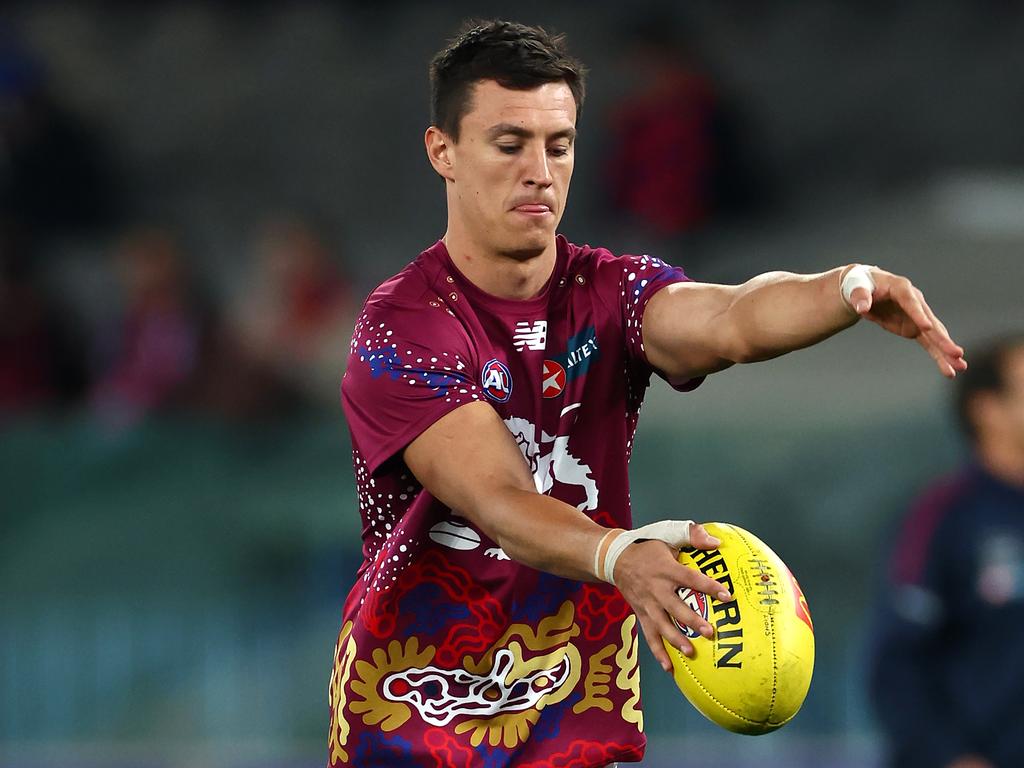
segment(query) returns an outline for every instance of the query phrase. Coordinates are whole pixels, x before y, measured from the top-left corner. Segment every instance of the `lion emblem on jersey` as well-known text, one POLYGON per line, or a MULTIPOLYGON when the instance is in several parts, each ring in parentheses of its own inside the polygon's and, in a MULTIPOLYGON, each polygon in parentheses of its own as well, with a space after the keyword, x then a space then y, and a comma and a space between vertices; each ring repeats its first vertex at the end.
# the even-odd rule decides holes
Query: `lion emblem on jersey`
POLYGON ((586 496, 584 501, 576 505, 580 511, 595 510, 598 505, 598 490, 596 482, 591 475, 591 468, 570 453, 568 447, 569 435, 552 436, 537 428, 529 420, 513 416, 503 421, 516 440, 531 469, 538 493, 547 494, 556 482, 581 488, 586 496), (538 431, 542 437, 539 444, 535 440, 538 431))

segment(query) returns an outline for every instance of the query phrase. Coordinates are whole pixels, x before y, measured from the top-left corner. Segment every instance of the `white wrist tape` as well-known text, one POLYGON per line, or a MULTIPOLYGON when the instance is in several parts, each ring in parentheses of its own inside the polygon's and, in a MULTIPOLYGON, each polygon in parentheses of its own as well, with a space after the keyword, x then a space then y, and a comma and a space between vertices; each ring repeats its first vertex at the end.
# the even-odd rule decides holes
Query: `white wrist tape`
POLYGON ((601 541, 595 553, 595 575, 600 579, 615 586, 613 576, 615 564, 622 553, 630 544, 638 541, 659 540, 674 548, 679 549, 690 545, 690 528, 694 521, 665 520, 643 526, 632 531, 619 531, 608 547, 603 559, 603 569, 599 563, 602 546, 609 535, 616 533, 616 530, 609 531, 601 541))
POLYGON ((866 288, 872 295, 876 286, 871 274, 871 270, 877 267, 870 265, 856 264, 848 270, 842 279, 840 289, 842 297, 846 304, 852 308, 851 297, 852 292, 858 288, 866 288))

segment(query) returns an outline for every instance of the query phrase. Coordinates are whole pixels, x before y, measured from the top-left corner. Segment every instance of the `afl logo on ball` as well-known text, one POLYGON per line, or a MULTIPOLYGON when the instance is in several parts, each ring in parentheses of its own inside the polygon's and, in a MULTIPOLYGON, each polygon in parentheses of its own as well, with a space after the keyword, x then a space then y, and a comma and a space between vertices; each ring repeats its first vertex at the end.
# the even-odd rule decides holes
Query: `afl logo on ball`
POLYGON ((553 398, 559 396, 563 392, 566 381, 566 372, 562 365, 555 361, 546 359, 543 363, 542 382, 542 393, 544 398, 553 398))
MULTIPOLYGON (((699 616, 705 620, 709 618, 708 597, 703 593, 695 591, 689 588, 681 588, 676 591, 681 600, 699 616)), ((673 617, 673 622, 687 637, 692 638, 700 637, 700 633, 686 626, 680 626, 678 622, 673 617)))
POLYGON ((510 399, 513 383, 509 368, 502 362, 496 359, 492 359, 483 365, 481 373, 481 386, 488 397, 495 401, 504 403, 510 399))

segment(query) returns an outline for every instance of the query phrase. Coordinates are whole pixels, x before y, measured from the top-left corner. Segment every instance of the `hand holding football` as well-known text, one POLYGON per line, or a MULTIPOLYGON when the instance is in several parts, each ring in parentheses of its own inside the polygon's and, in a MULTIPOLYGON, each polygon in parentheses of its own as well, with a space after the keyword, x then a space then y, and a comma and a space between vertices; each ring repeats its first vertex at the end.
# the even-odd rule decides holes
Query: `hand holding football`
POLYGON ((722 543, 714 550, 682 550, 679 562, 725 584, 735 598, 727 603, 691 589, 679 589, 680 598, 715 627, 714 637, 707 638, 682 626, 695 650, 689 658, 665 641, 674 670, 675 682, 687 698, 701 713, 720 726, 737 733, 762 734, 778 729, 796 715, 809 689, 814 663, 814 633, 808 606, 801 589, 785 564, 770 548, 748 531, 726 523, 705 523, 705 529, 722 543))

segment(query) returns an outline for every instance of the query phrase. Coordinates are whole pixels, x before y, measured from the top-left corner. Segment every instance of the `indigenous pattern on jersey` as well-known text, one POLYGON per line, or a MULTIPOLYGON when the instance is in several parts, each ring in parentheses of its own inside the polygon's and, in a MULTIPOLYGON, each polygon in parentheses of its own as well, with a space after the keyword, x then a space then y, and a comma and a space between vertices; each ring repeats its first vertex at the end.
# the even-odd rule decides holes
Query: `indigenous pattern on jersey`
MULTIPOLYGON (((648 256, 617 257, 605 250, 573 245, 558 237, 556 268, 541 295, 523 302, 486 295, 458 272, 440 241, 370 295, 357 322, 341 394, 351 437, 361 517, 364 562, 346 602, 330 685, 329 766, 416 766, 585 768, 642 759, 645 743, 640 699, 637 626, 629 606, 614 587, 559 578, 514 562, 482 531, 424 491, 400 458, 404 447, 445 414, 469 402, 487 401, 503 419, 532 470, 537 490, 575 506, 603 525, 631 528, 627 465, 642 399, 652 373, 643 351, 641 322, 647 301, 660 287, 687 280, 682 271, 648 256)), ((676 387, 691 390, 699 380, 676 387)))

